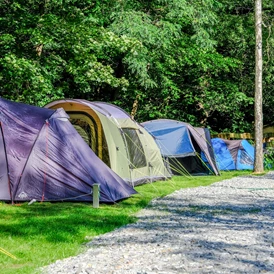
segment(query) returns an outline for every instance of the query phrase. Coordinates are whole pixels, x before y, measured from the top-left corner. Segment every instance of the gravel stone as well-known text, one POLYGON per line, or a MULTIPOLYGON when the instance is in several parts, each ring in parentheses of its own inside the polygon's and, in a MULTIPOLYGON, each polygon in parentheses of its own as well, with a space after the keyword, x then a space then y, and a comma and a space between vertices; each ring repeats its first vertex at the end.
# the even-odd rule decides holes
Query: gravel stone
POLYGON ((120 274, 124 273, 133 274, 212 273, 274 273, 274 172, 270 172, 262 176, 242 176, 227 180, 221 181, 205 187, 182 189, 162 198, 153 200, 146 209, 137 213, 138 221, 97 237, 87 244, 86 250, 79 255, 58 261, 41 269, 43 274, 120 274))

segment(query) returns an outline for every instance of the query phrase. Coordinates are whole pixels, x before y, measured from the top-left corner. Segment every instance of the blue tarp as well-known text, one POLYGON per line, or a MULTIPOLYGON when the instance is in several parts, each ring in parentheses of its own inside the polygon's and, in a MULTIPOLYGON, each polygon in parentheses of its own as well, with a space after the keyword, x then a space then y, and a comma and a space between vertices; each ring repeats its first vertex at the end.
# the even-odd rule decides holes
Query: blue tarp
POLYGON ((215 157, 219 170, 253 170, 254 166, 254 153, 255 155, 254 147, 246 140, 227 140, 220 138, 213 138, 212 143, 215 155, 215 157))

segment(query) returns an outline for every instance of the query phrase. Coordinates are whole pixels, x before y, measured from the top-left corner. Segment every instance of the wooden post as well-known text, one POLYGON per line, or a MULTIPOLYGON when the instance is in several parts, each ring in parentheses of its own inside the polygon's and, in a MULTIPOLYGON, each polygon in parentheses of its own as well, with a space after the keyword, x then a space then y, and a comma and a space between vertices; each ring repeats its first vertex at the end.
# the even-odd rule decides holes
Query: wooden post
POLYGON ((93 207, 95 208, 99 208, 99 201, 100 185, 98 184, 93 184, 93 207))

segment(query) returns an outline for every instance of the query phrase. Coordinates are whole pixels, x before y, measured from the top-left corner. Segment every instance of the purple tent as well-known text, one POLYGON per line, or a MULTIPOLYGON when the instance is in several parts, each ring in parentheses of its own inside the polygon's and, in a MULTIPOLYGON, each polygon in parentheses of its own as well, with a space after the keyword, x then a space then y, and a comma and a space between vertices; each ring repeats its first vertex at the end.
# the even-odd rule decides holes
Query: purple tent
POLYGON ((34 199, 38 201, 92 201, 92 194, 93 184, 100 184, 100 202, 114 202, 128 197, 137 192, 100 160, 81 137, 68 120, 68 116, 62 108, 55 110, 41 108, 20 103, 13 102, 0 98, 0 151, 1 155, 0 162, 0 200, 15 202, 18 201, 28 201, 34 199))

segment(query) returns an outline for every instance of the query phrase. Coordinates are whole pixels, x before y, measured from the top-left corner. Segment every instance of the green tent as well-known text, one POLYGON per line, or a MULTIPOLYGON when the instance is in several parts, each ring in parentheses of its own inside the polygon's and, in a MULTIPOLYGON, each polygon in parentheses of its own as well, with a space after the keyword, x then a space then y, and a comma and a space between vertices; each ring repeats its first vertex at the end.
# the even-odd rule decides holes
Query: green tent
POLYGON ((77 99, 64 99, 51 102, 44 107, 54 109, 63 108, 70 117, 71 122, 83 138, 89 145, 97 155, 101 159, 116 173, 126 181, 134 186, 143 183, 170 178, 170 174, 165 166, 159 149, 153 137, 141 126, 135 121, 124 111, 120 108, 114 105, 102 102, 93 102, 77 99))

